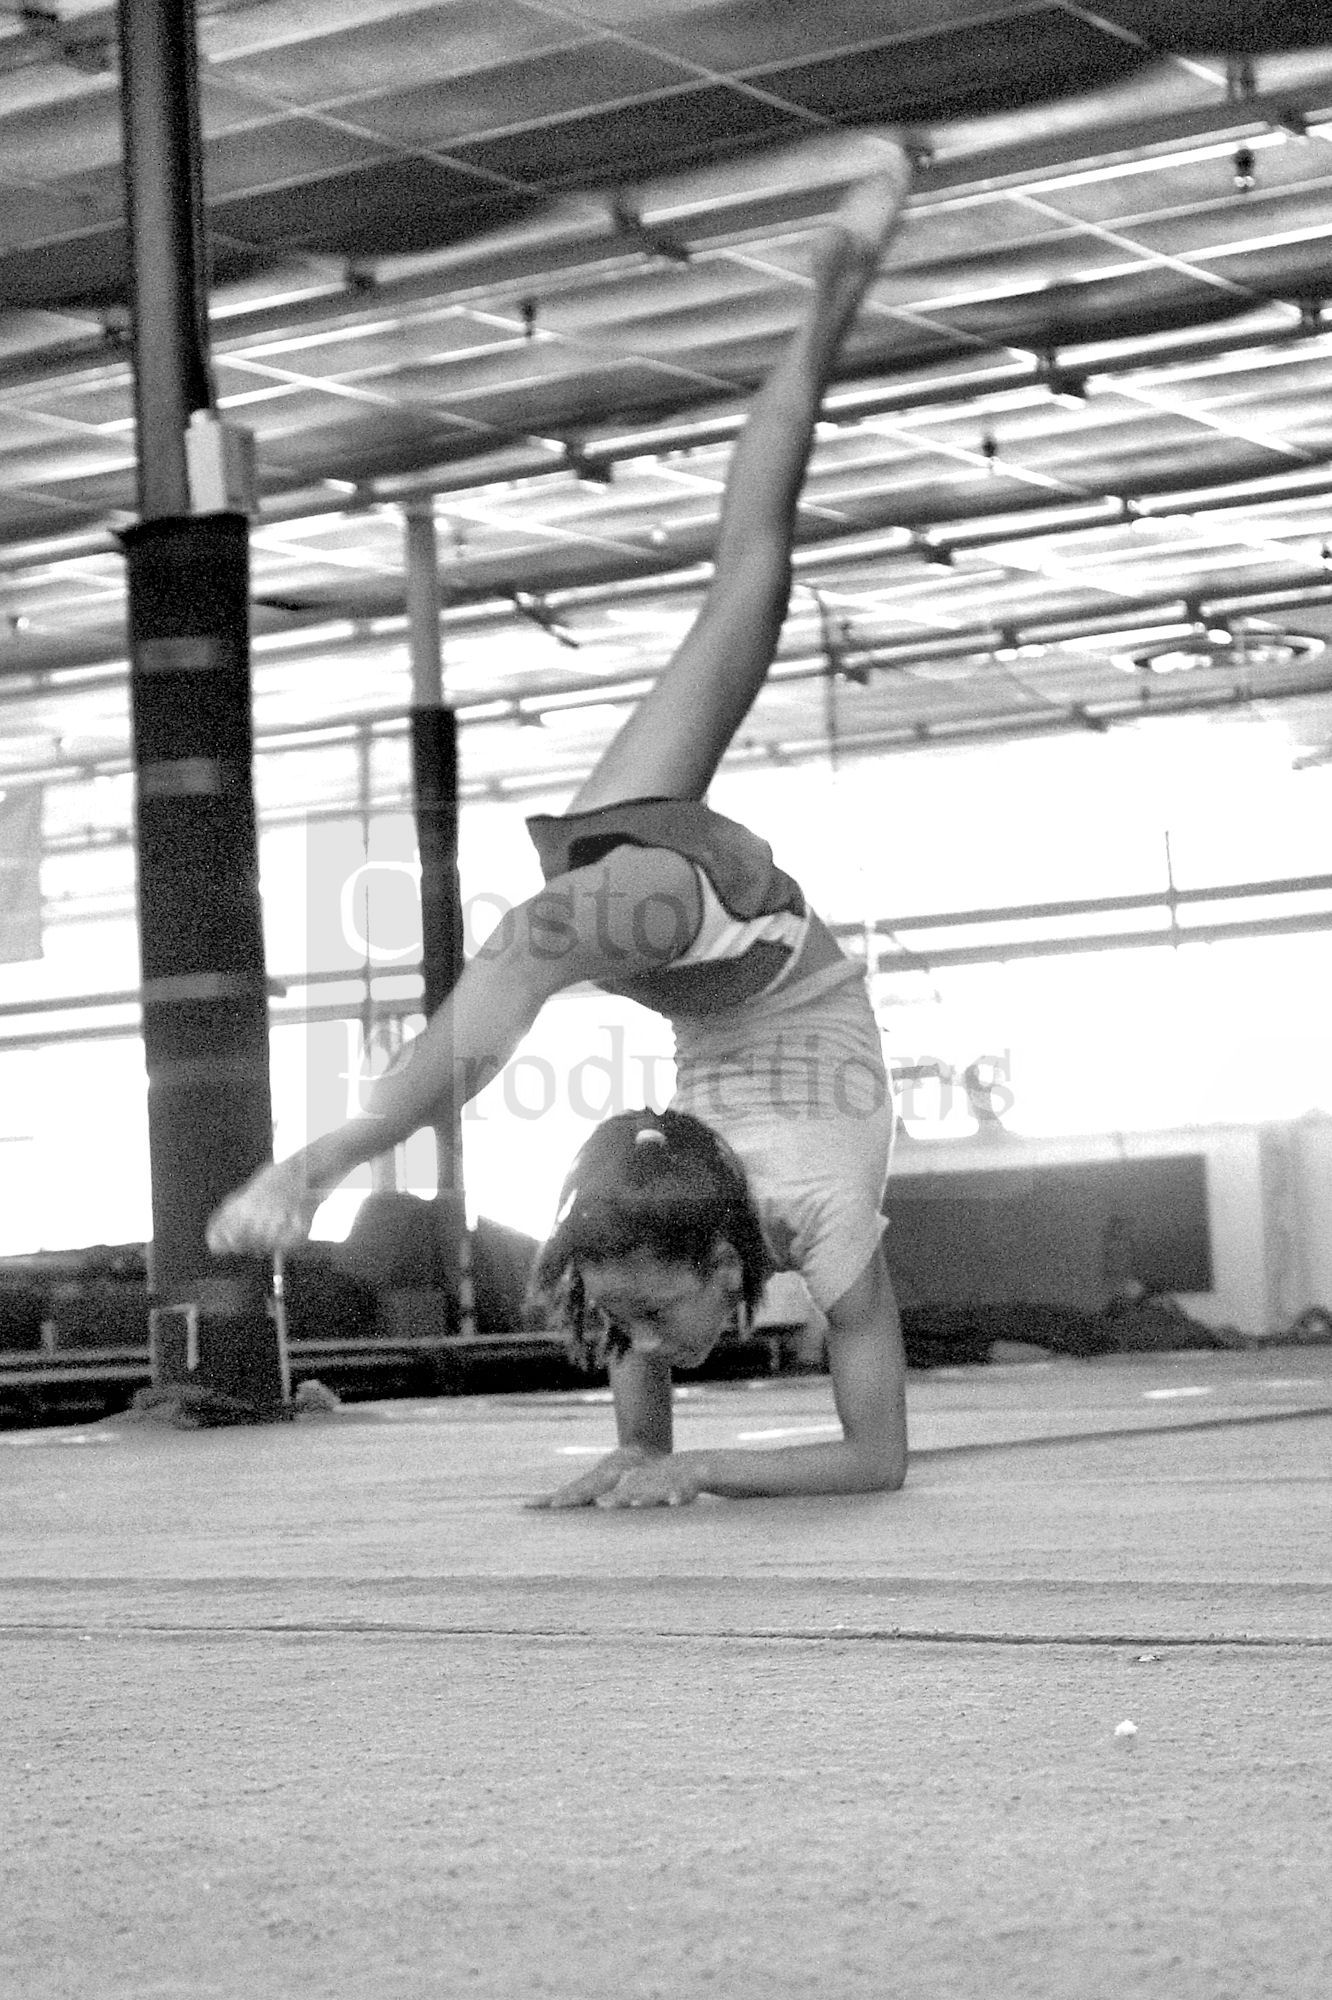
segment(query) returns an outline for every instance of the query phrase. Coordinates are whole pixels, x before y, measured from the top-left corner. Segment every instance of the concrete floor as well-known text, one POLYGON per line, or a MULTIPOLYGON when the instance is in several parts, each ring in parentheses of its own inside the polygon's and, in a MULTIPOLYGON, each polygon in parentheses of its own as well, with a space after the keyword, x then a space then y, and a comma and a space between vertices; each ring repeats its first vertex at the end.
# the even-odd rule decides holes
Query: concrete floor
MULTIPOLYGON (((7 1725, 0 1740, 0 1991, 16 2000, 385 2000, 425 1996, 895 2000, 1324 2000, 1332 1990, 1332 1468, 1332 1349, 1284 1349, 951 1370, 911 1379, 912 1475, 902 1494, 849 1500, 720 1503, 646 1514, 523 1512, 522 1502, 567 1477, 613 1437, 608 1401, 579 1395, 379 1404, 269 1429, 181 1433, 115 1419, 79 1429, 0 1433, 0 1656, 7 1725)), ((789 1379, 684 1392, 678 1443, 797 1441, 833 1424, 826 1381, 789 1379)))

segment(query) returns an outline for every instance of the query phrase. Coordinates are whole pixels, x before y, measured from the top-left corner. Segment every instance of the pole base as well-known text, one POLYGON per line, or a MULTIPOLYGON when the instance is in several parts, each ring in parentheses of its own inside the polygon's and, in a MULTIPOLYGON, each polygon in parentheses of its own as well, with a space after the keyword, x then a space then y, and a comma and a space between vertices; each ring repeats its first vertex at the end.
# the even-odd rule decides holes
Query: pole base
POLYGON ((271 1298, 262 1306, 230 1311, 206 1310, 196 1302, 155 1306, 149 1313, 152 1386, 134 1399, 137 1412, 185 1427, 233 1423, 283 1421, 292 1415, 285 1323, 280 1301, 271 1298))

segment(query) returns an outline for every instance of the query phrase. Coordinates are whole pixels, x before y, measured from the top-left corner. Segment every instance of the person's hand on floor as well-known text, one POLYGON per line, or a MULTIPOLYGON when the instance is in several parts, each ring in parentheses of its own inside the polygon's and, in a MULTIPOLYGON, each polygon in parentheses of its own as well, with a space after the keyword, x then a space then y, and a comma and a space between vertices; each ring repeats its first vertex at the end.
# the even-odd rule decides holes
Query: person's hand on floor
POLYGON ((535 1510, 561 1511, 594 1505, 609 1508, 688 1505, 700 1492, 697 1472, 686 1457, 652 1452, 642 1445, 616 1448, 588 1471, 552 1493, 528 1504, 535 1510))

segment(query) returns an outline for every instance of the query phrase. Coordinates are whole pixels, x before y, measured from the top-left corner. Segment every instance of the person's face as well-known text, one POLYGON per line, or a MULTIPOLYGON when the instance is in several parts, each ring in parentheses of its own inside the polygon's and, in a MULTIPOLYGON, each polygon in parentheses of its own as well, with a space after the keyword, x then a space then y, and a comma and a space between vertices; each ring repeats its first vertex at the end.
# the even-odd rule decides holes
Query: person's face
POLYGON ((701 1272, 688 1262, 664 1261, 649 1249, 639 1248, 624 1256, 581 1267, 588 1318, 594 1327, 598 1322, 628 1339, 634 1353, 659 1356, 674 1367, 698 1367, 713 1350, 729 1324, 743 1289, 739 1259, 730 1245, 719 1245, 707 1269, 701 1272))

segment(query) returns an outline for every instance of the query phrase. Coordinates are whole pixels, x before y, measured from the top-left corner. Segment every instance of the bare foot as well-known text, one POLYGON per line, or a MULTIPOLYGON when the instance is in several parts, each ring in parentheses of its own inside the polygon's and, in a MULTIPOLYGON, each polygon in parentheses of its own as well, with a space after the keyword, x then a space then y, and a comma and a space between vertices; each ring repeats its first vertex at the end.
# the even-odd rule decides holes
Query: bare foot
POLYGON ((832 228, 849 238, 861 256, 877 264, 894 233, 913 186, 914 171, 911 159, 899 141, 881 138, 876 141, 873 170, 844 197, 833 218, 832 228))
POLYGON ((745 153, 734 159, 711 161, 705 169, 693 169, 647 182, 633 194, 632 206, 646 224, 680 222, 700 207, 710 214, 732 207, 742 211, 751 203, 787 197, 798 199, 809 214, 811 200, 828 213, 849 191, 879 179, 902 180, 901 199, 905 199, 913 164, 928 147, 914 146, 897 128, 884 125, 853 128, 815 128, 795 142, 745 153))
POLYGON ((819 237, 812 254, 812 272, 817 288, 829 304, 835 319, 843 326, 861 301, 899 224, 913 181, 912 162, 900 143, 878 141, 879 168, 850 189, 840 203, 827 230, 819 237))

